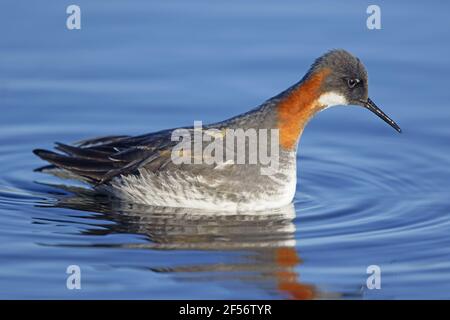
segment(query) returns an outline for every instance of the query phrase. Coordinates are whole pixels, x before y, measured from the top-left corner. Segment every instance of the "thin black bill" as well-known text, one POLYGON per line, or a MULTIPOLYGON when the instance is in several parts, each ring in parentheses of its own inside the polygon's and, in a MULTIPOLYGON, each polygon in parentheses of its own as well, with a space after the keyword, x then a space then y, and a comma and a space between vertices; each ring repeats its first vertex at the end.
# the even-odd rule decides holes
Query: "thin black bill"
POLYGON ((364 106, 375 114, 387 123, 397 131, 401 134, 401 129, 394 120, 393 120, 382 111, 369 97, 367 101, 361 101, 364 105, 364 106))

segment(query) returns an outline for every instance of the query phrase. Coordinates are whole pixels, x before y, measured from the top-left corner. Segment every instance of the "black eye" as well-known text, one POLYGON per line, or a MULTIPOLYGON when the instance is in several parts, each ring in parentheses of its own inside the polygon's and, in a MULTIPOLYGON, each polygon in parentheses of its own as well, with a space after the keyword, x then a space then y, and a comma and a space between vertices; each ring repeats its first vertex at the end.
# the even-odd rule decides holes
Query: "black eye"
POLYGON ((354 88, 360 81, 361 80, 356 78, 352 79, 354 78, 349 78, 348 80, 347 78, 347 83, 349 88, 354 88))

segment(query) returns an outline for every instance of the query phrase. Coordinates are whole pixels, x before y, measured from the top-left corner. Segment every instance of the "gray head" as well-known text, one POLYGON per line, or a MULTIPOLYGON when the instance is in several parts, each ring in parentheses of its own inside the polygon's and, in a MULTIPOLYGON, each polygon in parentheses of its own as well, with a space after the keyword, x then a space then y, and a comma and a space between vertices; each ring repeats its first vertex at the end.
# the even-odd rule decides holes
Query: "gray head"
POLYGON ((319 58, 314 62, 305 78, 307 79, 311 76, 318 73, 323 72, 327 74, 321 83, 320 93, 324 93, 321 97, 322 103, 327 106, 338 105, 358 105, 366 108, 373 112, 399 132, 401 131, 399 126, 382 111, 375 104, 368 96, 368 77, 366 69, 360 60, 344 50, 332 50, 319 58))

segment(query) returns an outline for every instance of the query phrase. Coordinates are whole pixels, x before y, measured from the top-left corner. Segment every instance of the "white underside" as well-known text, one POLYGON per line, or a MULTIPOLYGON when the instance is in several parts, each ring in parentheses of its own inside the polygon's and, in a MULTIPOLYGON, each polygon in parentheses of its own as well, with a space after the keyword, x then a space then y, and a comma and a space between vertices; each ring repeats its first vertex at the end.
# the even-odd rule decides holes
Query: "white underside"
POLYGON ((285 173, 285 179, 280 179, 275 176, 268 177, 275 191, 265 191, 266 187, 262 186, 258 191, 248 191, 238 185, 233 188, 227 188, 227 178, 222 176, 212 178, 192 175, 182 171, 153 173, 141 169, 139 175, 129 175, 114 179, 110 185, 100 188, 104 191, 126 201, 154 206, 191 208, 237 212, 244 211, 258 211, 283 207, 291 203, 295 194, 296 184, 296 168, 291 166, 285 173))

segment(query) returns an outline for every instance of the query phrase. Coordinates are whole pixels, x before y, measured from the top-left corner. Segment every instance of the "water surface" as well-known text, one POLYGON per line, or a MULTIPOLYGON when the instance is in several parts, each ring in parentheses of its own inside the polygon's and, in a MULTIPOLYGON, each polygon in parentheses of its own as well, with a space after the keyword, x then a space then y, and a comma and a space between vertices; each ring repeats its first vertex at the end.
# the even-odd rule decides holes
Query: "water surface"
POLYGON ((307 299, 318 298, 361 299, 450 298, 450 203, 448 199, 450 184, 450 114, 448 82, 450 67, 448 3, 378 2, 382 9, 382 30, 369 31, 365 24, 368 2, 358 1, 302 3, 295 1, 203 1, 79 1, 82 12, 82 30, 70 31, 65 28, 65 4, 54 1, 5 1, 0 18, 0 298, 219 298, 307 299), (401 136, 365 109, 338 107, 321 112, 308 126, 300 143, 297 191, 293 205, 260 215, 205 215, 194 210, 172 210, 111 202, 79 188, 83 185, 32 171, 44 163, 31 154, 32 148, 51 148, 54 141, 71 142, 93 136, 115 134, 137 134, 184 125, 192 125, 194 120, 218 121, 250 109, 299 80, 315 57, 332 48, 345 48, 363 59, 370 74, 370 95, 403 129, 401 136), (67 290, 65 269, 74 263, 82 269, 82 290, 67 290), (379 264, 382 271, 382 290, 366 289, 366 267, 379 264))

